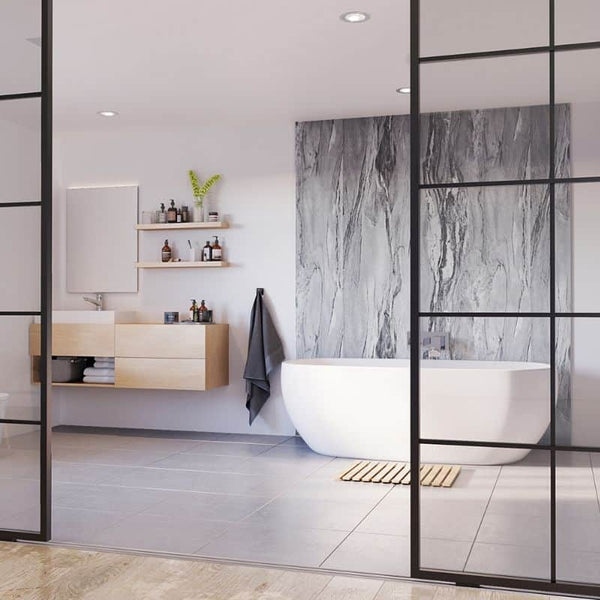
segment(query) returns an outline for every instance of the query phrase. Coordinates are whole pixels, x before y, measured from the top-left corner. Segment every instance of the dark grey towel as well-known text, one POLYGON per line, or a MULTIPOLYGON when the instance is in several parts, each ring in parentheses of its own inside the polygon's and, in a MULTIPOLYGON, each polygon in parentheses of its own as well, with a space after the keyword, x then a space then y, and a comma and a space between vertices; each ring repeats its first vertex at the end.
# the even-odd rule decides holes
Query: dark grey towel
POLYGON ((256 296, 251 312, 248 355, 243 377, 246 381, 247 398, 246 407, 249 412, 249 423, 252 424, 254 420, 270 396, 270 389, 269 374, 285 359, 283 347, 268 310, 264 304, 262 292, 257 290, 256 296))

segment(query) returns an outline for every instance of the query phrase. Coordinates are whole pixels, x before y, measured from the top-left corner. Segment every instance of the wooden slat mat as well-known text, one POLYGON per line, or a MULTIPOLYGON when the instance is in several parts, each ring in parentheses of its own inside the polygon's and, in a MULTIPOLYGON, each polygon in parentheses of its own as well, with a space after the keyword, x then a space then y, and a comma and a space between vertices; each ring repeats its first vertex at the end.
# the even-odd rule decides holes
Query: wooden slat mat
MULTIPOLYGON (((380 483, 409 485, 411 481, 411 471, 410 464, 406 463, 367 461, 358 461, 342 473, 339 478, 344 481, 380 483)), ((420 465, 420 482, 422 486, 443 487, 452 487, 461 471, 461 466, 444 465, 439 464, 435 465, 420 465)))

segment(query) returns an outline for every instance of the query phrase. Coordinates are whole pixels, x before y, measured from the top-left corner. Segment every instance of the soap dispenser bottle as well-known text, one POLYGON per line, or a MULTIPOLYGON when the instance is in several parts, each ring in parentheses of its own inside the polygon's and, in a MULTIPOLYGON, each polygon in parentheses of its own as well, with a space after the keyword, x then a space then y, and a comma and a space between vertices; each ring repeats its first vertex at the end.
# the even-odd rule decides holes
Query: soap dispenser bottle
POLYGON ((176 223, 177 221, 177 210, 175 206, 175 202, 172 198, 170 201, 170 206, 167 212, 167 222, 170 223, 176 223))
POLYGON ((159 217, 159 221, 158 222, 162 224, 167 222, 167 214, 165 211, 165 204, 161 202, 160 207, 160 212, 158 216, 159 217))
POLYGON ((218 236, 212 236, 215 237, 215 241, 212 245, 212 260, 215 261, 221 261, 222 259, 222 249, 220 245, 219 246, 219 241, 218 236))

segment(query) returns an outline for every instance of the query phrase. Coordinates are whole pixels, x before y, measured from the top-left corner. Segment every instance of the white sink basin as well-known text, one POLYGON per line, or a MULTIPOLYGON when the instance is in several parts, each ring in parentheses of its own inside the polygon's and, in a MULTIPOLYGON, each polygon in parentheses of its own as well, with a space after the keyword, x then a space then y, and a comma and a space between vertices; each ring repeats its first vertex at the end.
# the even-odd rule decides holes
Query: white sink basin
MULTIPOLYGON (((72 311, 53 311, 52 316, 53 323, 88 324, 115 324, 116 315, 115 311, 74 310, 72 311)), ((35 320, 39 322, 39 317, 35 320)))

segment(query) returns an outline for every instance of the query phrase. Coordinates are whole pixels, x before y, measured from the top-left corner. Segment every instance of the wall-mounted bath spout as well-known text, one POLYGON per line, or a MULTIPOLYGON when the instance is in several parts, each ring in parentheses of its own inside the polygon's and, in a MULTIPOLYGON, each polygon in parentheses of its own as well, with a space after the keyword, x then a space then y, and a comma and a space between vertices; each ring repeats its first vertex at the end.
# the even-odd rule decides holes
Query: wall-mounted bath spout
MULTIPOLYGON (((450 336, 449 332, 420 332, 420 354, 421 358, 427 360, 446 359, 450 358, 449 352, 450 340, 450 336)), ((411 344, 411 336, 410 332, 407 332, 407 344, 409 348, 411 344)))

